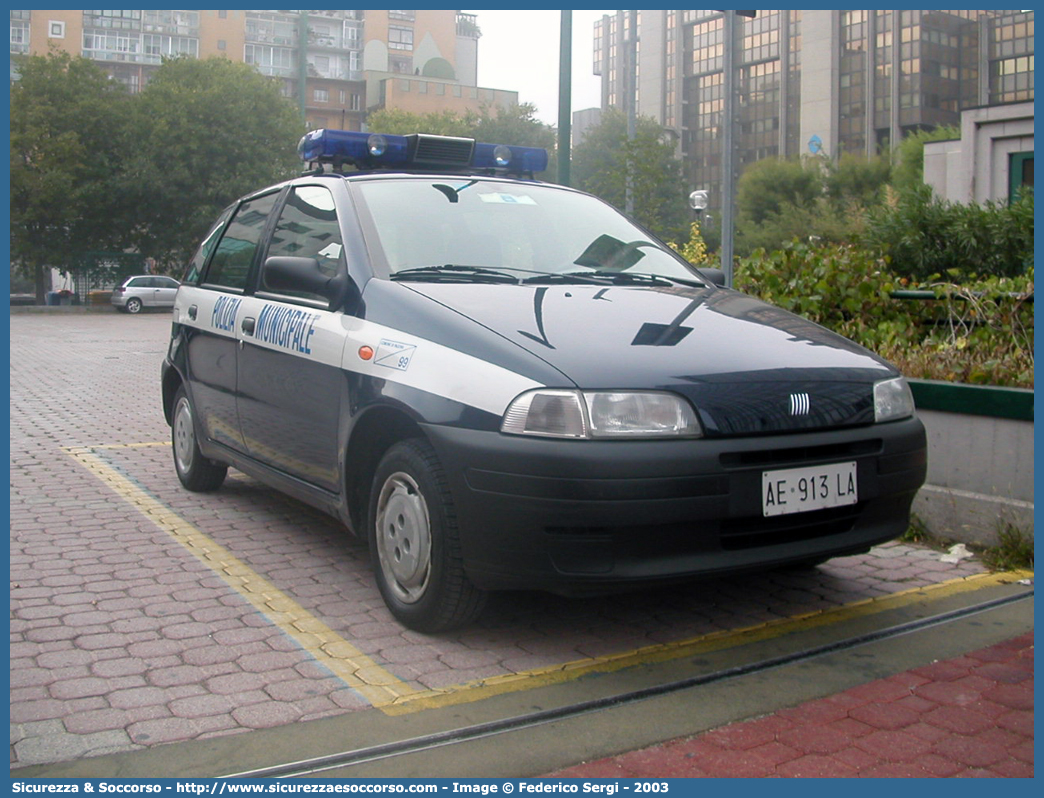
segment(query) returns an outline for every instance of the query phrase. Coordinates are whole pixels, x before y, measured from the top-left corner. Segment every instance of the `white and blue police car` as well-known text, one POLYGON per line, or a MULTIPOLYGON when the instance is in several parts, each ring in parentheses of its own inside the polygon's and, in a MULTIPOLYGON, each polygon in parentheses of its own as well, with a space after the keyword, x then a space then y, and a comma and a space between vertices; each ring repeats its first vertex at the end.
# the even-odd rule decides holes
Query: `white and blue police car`
POLYGON ((531 179, 547 165, 546 151, 426 135, 396 136, 319 129, 303 137, 298 150, 311 172, 241 198, 223 212, 193 258, 178 293, 161 385, 178 478, 189 491, 217 490, 231 466, 333 515, 370 544, 379 590, 395 618, 412 629, 436 633, 474 620, 489 590, 538 589, 572 595, 828 559, 863 550, 905 532, 912 500, 926 474, 926 441, 907 384, 894 368, 870 352, 802 318, 721 286, 720 274, 699 271, 607 204, 582 192, 531 179))

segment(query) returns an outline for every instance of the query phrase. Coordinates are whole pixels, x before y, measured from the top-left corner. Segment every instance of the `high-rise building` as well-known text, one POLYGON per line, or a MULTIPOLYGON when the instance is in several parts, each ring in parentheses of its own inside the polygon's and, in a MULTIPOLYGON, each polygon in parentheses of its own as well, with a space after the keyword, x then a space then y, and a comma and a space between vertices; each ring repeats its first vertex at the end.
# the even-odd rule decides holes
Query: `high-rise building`
MULTIPOLYGON (((759 10, 753 18, 734 16, 735 169, 739 174, 747 164, 766 157, 791 157, 816 152, 833 158, 845 152, 872 155, 883 152, 911 131, 960 124, 962 109, 1033 100, 1033 12, 982 10, 759 10)), ((712 205, 720 205, 724 112, 725 14, 717 10, 642 10, 603 16, 594 26, 594 73, 602 77, 602 107, 624 107, 625 92, 633 85, 636 113, 652 117, 674 134, 691 186, 710 190, 712 205)))
POLYGON ((184 55, 194 57, 220 56, 255 66, 261 73, 281 80, 284 94, 299 103, 308 126, 363 130, 368 112, 385 106, 422 113, 434 110, 478 110, 484 105, 517 105, 517 92, 477 87, 477 51, 480 32, 475 16, 452 10, 306 10, 296 11, 218 10, 10 10, 11 80, 17 79, 15 54, 43 54, 53 47, 94 60, 115 80, 125 83, 132 92, 140 90, 165 57, 184 55))

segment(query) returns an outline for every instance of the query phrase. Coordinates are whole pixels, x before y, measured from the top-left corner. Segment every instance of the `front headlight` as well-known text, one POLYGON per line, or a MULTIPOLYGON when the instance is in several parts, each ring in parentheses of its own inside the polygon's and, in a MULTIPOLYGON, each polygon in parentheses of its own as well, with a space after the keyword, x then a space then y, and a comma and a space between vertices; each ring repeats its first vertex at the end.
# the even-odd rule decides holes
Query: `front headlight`
POLYGON ((915 408, 912 393, 905 378, 900 377, 874 384, 874 394, 875 421, 880 422, 897 420, 914 415, 915 408))
POLYGON ((674 394, 657 392, 585 392, 549 389, 538 389, 521 395, 511 404, 505 414, 501 429, 504 433, 574 438, 626 438, 630 439, 700 437, 703 432, 693 408, 682 398, 674 394))

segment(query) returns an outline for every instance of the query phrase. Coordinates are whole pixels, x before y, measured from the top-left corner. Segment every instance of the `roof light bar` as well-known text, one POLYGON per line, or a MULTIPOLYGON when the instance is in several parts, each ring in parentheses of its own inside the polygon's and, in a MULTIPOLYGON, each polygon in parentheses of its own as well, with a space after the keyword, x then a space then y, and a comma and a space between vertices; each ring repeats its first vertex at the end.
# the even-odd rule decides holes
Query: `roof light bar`
POLYGON ((361 169, 390 168, 462 169, 466 168, 498 170, 516 174, 532 174, 546 170, 548 163, 547 151, 540 148, 477 143, 473 139, 419 134, 406 136, 323 129, 309 131, 300 141, 298 147, 299 156, 307 164, 333 163, 335 170, 349 164, 361 169))

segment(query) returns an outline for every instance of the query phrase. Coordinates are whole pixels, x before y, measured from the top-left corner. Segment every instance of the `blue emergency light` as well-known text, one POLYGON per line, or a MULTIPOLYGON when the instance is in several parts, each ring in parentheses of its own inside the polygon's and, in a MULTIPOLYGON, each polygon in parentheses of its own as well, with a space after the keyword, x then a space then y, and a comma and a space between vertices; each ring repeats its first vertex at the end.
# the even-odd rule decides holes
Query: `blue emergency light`
POLYGON ((318 129, 305 134, 298 146, 299 155, 305 163, 319 165, 330 162, 337 171, 347 164, 360 169, 395 168, 437 169, 489 169, 515 174, 533 174, 547 169, 548 152, 541 148, 480 143, 468 138, 440 136, 426 134, 392 135, 323 129, 318 129))

